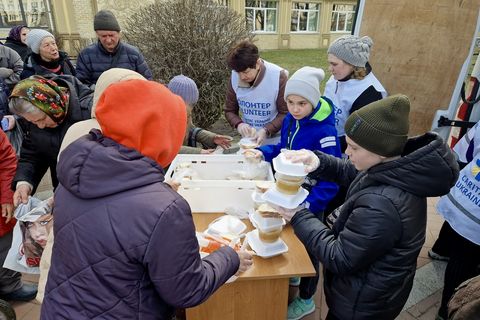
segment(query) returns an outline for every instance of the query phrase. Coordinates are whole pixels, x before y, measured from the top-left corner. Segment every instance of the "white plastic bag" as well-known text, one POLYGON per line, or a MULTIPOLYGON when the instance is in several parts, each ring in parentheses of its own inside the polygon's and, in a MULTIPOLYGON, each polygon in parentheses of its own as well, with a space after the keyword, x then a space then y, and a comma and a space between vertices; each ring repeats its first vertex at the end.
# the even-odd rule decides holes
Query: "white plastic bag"
POLYGON ((36 198, 30 197, 27 204, 20 204, 15 211, 15 217, 17 221, 13 231, 12 245, 5 260, 3 267, 20 272, 38 274, 40 261, 44 248, 47 242, 48 235, 53 226, 53 220, 52 209, 49 204, 49 199, 42 201, 36 198))

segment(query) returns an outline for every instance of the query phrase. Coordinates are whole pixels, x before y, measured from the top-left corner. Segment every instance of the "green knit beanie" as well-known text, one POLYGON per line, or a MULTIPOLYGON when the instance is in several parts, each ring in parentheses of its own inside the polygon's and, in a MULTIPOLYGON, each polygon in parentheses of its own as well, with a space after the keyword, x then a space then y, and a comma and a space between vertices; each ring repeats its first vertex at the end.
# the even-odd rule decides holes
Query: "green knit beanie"
POLYGON ((401 94, 397 94, 374 102, 352 113, 348 118, 345 125, 345 131, 347 136, 363 148, 376 154, 387 157, 391 157, 401 155, 408 137, 410 103, 408 97, 401 94))

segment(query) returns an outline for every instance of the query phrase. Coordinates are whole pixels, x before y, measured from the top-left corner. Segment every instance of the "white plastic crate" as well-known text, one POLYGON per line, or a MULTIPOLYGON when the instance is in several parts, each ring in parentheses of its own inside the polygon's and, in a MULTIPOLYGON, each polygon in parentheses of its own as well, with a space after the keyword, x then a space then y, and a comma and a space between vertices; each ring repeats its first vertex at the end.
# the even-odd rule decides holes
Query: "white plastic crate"
POLYGON ((253 208, 253 201, 251 196, 255 189, 255 181, 224 181, 220 180, 216 181, 196 180, 191 180, 181 184, 177 192, 186 199, 191 208, 192 212, 199 213, 218 213, 225 212, 225 208, 232 207, 238 209, 245 213, 249 210, 253 208))
MULTIPOLYGON (((179 165, 185 163, 189 163, 192 170, 199 174, 198 180, 207 181, 205 180, 220 181, 226 180, 234 182, 237 181, 245 181, 243 180, 227 180, 227 177, 231 177, 237 172, 245 170, 246 163, 243 155, 216 155, 178 154, 171 164, 165 176, 166 180, 173 179, 175 168, 179 165)), ((272 170, 270 164, 267 164, 268 170, 267 181, 274 181, 272 170)))

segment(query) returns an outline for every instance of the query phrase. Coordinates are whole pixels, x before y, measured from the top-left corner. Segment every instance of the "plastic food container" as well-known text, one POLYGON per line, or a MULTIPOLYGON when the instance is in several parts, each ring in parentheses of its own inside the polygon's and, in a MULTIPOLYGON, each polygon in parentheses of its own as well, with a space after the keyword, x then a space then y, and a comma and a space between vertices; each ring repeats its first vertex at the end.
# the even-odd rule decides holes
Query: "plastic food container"
POLYGON ((302 188, 301 187, 297 194, 293 195, 287 195, 279 192, 276 187, 268 190, 262 197, 266 202, 274 205, 278 205, 285 208, 290 209, 294 209, 298 207, 307 197, 309 192, 302 188))
POLYGON ((252 210, 249 214, 249 218, 252 223, 255 227, 264 231, 272 231, 281 228, 285 225, 285 221, 284 219, 280 217, 272 218, 267 218, 263 217, 256 211, 252 212, 252 210))
POLYGON ((255 188, 256 189, 256 193, 261 194, 265 193, 272 185, 272 182, 270 181, 256 181, 255 188))
POLYGON ((248 232, 246 238, 247 236, 248 243, 252 250, 256 252, 257 256, 264 258, 269 258, 288 252, 288 247, 282 239, 278 237, 277 241, 271 243, 267 242, 260 241, 258 229, 248 232))
POLYGON ((224 235, 222 234, 240 235, 245 231, 247 227, 239 218, 230 215, 226 215, 218 218, 211 223, 210 224, 206 232, 212 234, 217 234, 224 235))
POLYGON ((290 195, 294 195, 298 193, 301 185, 302 185, 304 181, 304 177, 286 175, 278 172, 276 174, 275 172, 276 183, 276 187, 278 191, 284 194, 290 195))
POLYGON ((279 238, 282 231, 282 227, 280 227, 274 230, 266 231, 259 229, 258 230, 259 237, 261 241, 271 243, 276 242, 279 238))
POLYGON ((258 147, 257 141, 251 138, 243 138, 239 141, 238 145, 239 143, 240 148, 245 149, 252 149, 258 147))
POLYGON ((294 163, 286 159, 284 154, 280 153, 277 157, 275 157, 272 161, 275 171, 285 175, 300 177, 303 177, 307 175, 304 165, 301 163, 294 163))
POLYGON ((257 192, 253 192, 252 194, 252 198, 254 205, 254 209, 256 210, 263 204, 267 202, 262 198, 262 194, 260 194, 257 192))

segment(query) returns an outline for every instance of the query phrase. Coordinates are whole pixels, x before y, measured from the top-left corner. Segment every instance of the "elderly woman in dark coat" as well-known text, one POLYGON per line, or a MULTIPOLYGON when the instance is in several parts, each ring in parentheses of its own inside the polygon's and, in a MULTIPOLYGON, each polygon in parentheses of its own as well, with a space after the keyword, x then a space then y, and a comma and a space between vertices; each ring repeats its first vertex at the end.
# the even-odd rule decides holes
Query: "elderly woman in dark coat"
POLYGON ((63 75, 76 75, 75 69, 68 57, 67 53, 59 50, 54 35, 47 31, 42 29, 33 29, 26 35, 26 43, 32 52, 25 61, 24 68, 21 78, 24 79, 33 75, 46 75, 50 74, 63 75))
POLYGON ((14 199, 14 204, 18 205, 20 201, 26 203, 29 195, 34 193, 40 181, 48 169, 50 170, 53 186, 57 187, 58 181, 56 175, 56 166, 59 149, 64 136, 69 127, 76 122, 90 118, 93 92, 73 76, 60 76, 49 79, 38 76, 33 77, 20 81, 14 88, 10 97, 9 107, 11 112, 22 117, 26 120, 26 133, 22 146, 17 171, 11 187, 15 190, 14 199))

